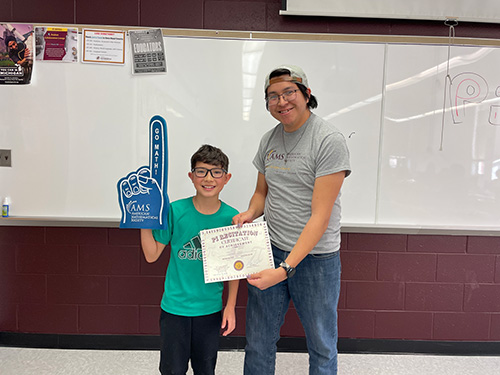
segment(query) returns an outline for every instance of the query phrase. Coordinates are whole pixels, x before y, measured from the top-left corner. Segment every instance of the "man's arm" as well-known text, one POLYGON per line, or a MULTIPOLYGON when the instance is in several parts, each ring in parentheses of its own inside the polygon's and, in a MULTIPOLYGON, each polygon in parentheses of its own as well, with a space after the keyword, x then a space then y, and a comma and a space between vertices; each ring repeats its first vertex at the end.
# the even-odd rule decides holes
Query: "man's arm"
POLYGON ((330 219, 332 210, 339 193, 345 177, 345 171, 317 178, 315 182, 312 199, 311 206, 312 211, 309 219, 290 254, 285 260, 290 266, 295 267, 302 261, 317 244, 327 229, 330 219))
MULTIPOLYGON (((337 173, 319 177, 315 181, 312 198, 311 207, 311 215, 295 245, 285 261, 292 267, 296 267, 309 253, 316 245, 322 237, 328 226, 332 210, 336 199, 339 193, 345 177, 345 170, 337 173)), ((264 270, 251 276, 248 280, 250 284, 255 286, 262 290, 266 289, 278 283, 286 278, 286 272, 283 268, 279 267, 280 268, 264 270)))

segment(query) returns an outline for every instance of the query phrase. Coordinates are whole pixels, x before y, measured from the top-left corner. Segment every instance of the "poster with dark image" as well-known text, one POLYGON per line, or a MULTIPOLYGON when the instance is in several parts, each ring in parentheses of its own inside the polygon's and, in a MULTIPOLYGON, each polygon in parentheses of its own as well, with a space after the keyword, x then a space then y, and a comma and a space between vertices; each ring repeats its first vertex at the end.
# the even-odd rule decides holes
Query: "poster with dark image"
POLYGON ((0 24, 0 84, 30 84, 33 66, 33 25, 25 24, 6 24, 0 24))

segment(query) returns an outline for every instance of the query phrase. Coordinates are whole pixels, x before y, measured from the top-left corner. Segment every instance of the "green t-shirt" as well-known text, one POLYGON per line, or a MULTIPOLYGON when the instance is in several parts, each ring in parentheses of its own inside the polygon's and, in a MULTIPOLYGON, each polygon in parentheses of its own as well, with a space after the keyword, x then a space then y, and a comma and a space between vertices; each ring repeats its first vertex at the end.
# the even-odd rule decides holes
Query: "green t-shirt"
POLYGON ((200 234, 201 230, 209 229, 231 225, 232 218, 238 211, 221 201, 221 206, 217 212, 211 215, 205 215, 197 211, 191 197, 175 201, 170 205, 167 230, 152 230, 155 240, 166 245, 170 242, 171 250, 169 264, 166 273, 164 291, 161 303, 161 308, 168 313, 184 316, 199 316, 211 314, 222 310, 222 300, 223 282, 218 282, 205 284, 204 279, 200 234))

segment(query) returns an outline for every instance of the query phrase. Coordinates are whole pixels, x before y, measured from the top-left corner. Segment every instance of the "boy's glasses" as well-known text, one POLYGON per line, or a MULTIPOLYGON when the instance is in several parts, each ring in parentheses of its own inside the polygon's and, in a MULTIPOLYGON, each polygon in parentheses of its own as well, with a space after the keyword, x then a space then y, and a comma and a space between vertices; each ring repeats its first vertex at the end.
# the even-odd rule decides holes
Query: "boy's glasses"
POLYGON ((296 93, 299 89, 295 89, 293 90, 285 91, 284 93, 280 94, 274 94, 267 97, 266 100, 268 105, 274 105, 278 104, 279 100, 280 96, 281 97, 286 101, 288 102, 294 100, 296 97, 296 93))
POLYGON ((195 176, 199 178, 203 178, 207 176, 207 175, 209 171, 211 175, 214 179, 218 179, 222 178, 227 171, 221 168, 215 168, 209 169, 201 167, 198 167, 191 170, 192 174, 193 172, 195 176))

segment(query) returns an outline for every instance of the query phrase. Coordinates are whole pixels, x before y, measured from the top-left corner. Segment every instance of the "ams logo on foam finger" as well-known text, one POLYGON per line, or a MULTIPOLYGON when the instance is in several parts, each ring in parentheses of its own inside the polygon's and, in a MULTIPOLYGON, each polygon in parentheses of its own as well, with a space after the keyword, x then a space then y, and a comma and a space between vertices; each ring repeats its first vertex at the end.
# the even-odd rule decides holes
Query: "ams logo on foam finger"
POLYGON ((150 120, 149 127, 149 165, 141 167, 122 178, 117 182, 118 199, 122 215, 120 222, 120 228, 166 229, 169 206, 169 200, 167 192, 168 170, 168 157, 167 128, 165 120, 160 116, 155 116, 150 120))
POLYGON ((150 204, 137 204, 137 201, 131 201, 126 205, 126 209, 129 214, 132 214, 136 212, 150 212, 151 206, 150 204))

